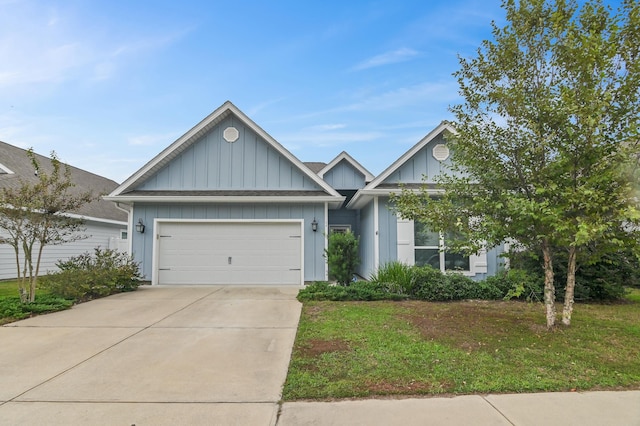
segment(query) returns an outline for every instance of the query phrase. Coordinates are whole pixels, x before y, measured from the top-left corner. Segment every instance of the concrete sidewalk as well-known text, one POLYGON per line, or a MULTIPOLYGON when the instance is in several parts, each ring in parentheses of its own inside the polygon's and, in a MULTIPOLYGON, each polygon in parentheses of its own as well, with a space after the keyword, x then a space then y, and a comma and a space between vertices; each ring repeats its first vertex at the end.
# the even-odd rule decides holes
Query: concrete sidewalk
POLYGON ((321 426, 338 425, 361 426, 393 425, 412 426, 438 425, 455 426, 479 425, 556 426, 640 426, 640 391, 617 392, 554 393, 495 395, 482 396, 474 395, 445 398, 360 400, 354 401, 326 402, 296 402, 283 404, 278 421, 278 426, 301 426, 306 425, 321 426))

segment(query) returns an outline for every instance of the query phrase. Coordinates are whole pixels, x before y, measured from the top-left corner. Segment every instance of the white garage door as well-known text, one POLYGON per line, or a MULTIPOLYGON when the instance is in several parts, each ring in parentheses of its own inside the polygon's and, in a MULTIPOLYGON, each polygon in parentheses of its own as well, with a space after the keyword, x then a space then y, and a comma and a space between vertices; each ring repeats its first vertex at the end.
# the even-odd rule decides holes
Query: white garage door
POLYGON ((159 222, 157 233, 157 268, 158 284, 252 284, 279 285, 283 284, 300 285, 302 281, 302 243, 300 222, 159 222))

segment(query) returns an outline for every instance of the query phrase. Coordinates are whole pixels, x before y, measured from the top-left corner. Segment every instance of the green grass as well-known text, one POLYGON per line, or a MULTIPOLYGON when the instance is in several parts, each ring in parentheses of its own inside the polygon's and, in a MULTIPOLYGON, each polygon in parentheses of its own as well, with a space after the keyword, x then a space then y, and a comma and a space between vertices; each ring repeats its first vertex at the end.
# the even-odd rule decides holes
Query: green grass
POLYGON ((50 295, 46 290, 38 289, 36 293, 36 298, 35 302, 26 304, 20 302, 18 290, 18 281, 0 281, 0 325, 5 324, 32 316, 67 309, 72 306, 73 302, 68 300, 50 295))
POLYGON ((307 302, 304 306, 283 395, 284 400, 365 397, 390 395, 458 394, 581 390, 600 389, 640 388, 640 290, 629 295, 630 302, 604 305, 576 305, 571 327, 546 331, 542 304, 479 301, 444 303, 412 302, 307 302))

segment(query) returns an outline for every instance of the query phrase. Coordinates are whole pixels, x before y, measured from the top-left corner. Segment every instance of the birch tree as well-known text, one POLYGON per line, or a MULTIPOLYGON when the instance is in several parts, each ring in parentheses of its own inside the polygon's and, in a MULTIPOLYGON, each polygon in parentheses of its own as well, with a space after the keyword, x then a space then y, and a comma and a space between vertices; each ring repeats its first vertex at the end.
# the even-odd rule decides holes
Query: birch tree
POLYGON ((554 327, 556 320, 553 248, 566 249, 568 260, 562 323, 570 326, 573 307, 577 260, 581 248, 598 240, 621 247, 638 238, 636 225, 640 218, 637 199, 638 175, 633 166, 637 159, 638 128, 640 113, 640 2, 623 0, 616 14, 599 0, 587 1, 579 8, 574 0, 507 0, 502 3, 508 24, 502 28, 493 23, 493 40, 485 40, 472 59, 460 58, 461 69, 455 73, 464 102, 452 107, 457 133, 448 138, 454 163, 451 169, 439 178, 445 193, 440 199, 429 198, 426 192, 405 191, 395 200, 401 216, 425 221, 436 229, 459 232, 467 238, 466 250, 475 250, 483 244, 494 246, 507 241, 541 252, 545 277, 544 296, 547 327, 554 327))
POLYGON ((86 238, 83 234, 83 220, 69 214, 75 212, 83 205, 93 200, 93 195, 89 192, 79 193, 73 190, 75 185, 72 180, 70 167, 61 163, 55 153, 51 152, 50 171, 41 166, 32 150, 28 150, 27 154, 38 180, 32 183, 21 179, 19 187, 15 188, 4 187, 0 193, 0 227, 7 235, 0 242, 10 245, 14 249, 20 296, 23 302, 34 302, 43 250, 47 245, 58 245, 86 238), (20 261, 21 253, 24 260, 20 261))

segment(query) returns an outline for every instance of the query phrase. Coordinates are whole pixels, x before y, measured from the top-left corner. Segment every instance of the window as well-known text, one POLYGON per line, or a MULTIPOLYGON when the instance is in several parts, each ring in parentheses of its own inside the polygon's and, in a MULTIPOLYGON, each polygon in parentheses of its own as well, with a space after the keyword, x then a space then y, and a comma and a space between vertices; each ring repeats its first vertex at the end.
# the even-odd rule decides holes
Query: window
POLYGON ((470 271, 470 262, 469 257, 462 254, 447 252, 446 250, 447 242, 457 237, 453 235, 445 235, 441 233, 432 231, 426 226, 419 222, 414 222, 414 247, 415 265, 420 266, 429 265, 436 269, 443 271, 470 271))
POLYGON ((351 225, 329 225, 329 232, 332 233, 343 233, 350 232, 351 230, 351 225))
POLYGON ((126 240, 128 237, 128 232, 123 230, 122 232, 121 230, 121 237, 119 237, 123 240, 126 240))

